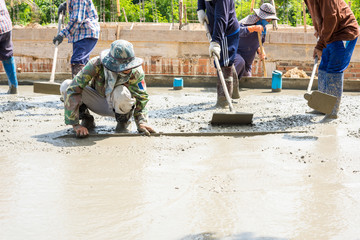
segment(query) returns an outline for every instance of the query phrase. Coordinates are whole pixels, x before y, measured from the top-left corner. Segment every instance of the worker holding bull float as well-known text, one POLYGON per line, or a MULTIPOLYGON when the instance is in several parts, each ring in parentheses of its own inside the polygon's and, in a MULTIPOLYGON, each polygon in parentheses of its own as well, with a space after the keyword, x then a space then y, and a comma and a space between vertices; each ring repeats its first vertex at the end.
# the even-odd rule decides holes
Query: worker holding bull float
POLYGON ((155 133, 154 129, 147 123, 147 118, 146 105, 149 99, 148 94, 146 90, 145 75, 142 67, 143 59, 135 57, 133 46, 130 42, 123 40, 117 40, 112 43, 110 48, 101 52, 100 56, 92 58, 80 72, 75 76, 73 80, 66 80, 61 84, 60 91, 64 99, 65 109, 65 123, 72 126, 78 137, 85 137, 89 135, 89 130, 95 127, 94 117, 90 113, 89 109, 94 112, 100 115, 113 117, 117 120, 116 132, 128 132, 131 117, 134 116, 138 131, 146 134, 155 133), (82 120, 80 125, 78 120, 82 120))
MULTIPOLYGON (((236 16, 234 0, 198 0, 198 6, 197 13, 199 22, 203 25, 206 21, 208 25, 212 40, 209 47, 210 57, 214 54, 219 58, 221 69, 223 73, 227 89, 230 95, 233 99, 240 98, 239 93, 238 80, 235 69, 233 65, 239 41, 239 24, 236 16)), ((217 88, 217 100, 216 107, 226 108, 228 105, 222 85, 218 75, 217 88)))
POLYGON ((359 34, 359 26, 353 13, 344 0, 305 0, 305 2, 312 18, 316 36, 318 40, 313 52, 313 57, 318 57, 321 61, 318 72, 318 90, 321 92, 332 95, 337 97, 337 101, 333 109, 332 113, 325 116, 325 119, 337 119, 343 88, 344 73, 350 62, 359 34))
POLYGON ((262 53, 259 42, 258 37, 258 32, 260 32, 262 37, 261 38, 263 44, 266 36, 266 25, 273 20, 279 20, 276 15, 275 7, 269 3, 263 3, 259 9, 254 9, 255 14, 246 17, 239 21, 240 25, 240 29, 239 34, 240 35, 239 44, 236 56, 234 63, 239 79, 244 76, 251 76, 252 66, 256 53, 258 53, 260 59, 265 59, 266 56, 265 51, 262 53))
POLYGON ((63 14, 65 17, 66 10, 68 7, 69 15, 69 21, 66 27, 60 31, 58 35, 54 37, 53 42, 54 44, 58 43, 59 44, 62 42, 64 37, 68 37, 68 42, 73 44, 73 53, 71 59, 71 65, 72 77, 74 77, 85 65, 89 60, 90 55, 96 44, 98 40, 100 31, 100 26, 98 22, 98 15, 92 0, 69 0, 61 4, 58 9, 58 15, 63 14))

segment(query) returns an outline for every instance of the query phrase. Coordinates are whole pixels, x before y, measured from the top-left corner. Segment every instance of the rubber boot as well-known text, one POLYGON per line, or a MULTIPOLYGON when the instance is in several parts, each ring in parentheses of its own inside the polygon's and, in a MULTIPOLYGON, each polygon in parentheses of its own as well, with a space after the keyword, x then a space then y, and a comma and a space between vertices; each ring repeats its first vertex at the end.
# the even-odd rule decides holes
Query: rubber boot
POLYGON ((327 73, 327 88, 325 93, 335 96, 337 99, 336 103, 331 114, 325 116, 328 118, 332 119, 336 119, 339 109, 342 95, 343 91, 343 87, 344 73, 327 73))
MULTIPOLYGON (((318 72, 318 91, 323 92, 321 93, 326 93, 327 91, 327 72, 319 69, 318 72)), ((305 112, 309 114, 325 115, 325 114, 316 110, 312 110, 310 111, 305 112)))
POLYGON ((16 72, 16 66, 14 57, 10 57, 9 59, 5 60, 2 61, 4 68, 8 78, 9 88, 7 94, 17 94, 18 82, 16 72))
POLYGON ((96 127, 95 126, 94 118, 90 113, 86 105, 85 104, 81 104, 79 108, 79 118, 81 121, 81 125, 89 130, 90 130, 96 127))
POLYGON ((236 69, 234 65, 232 65, 233 77, 233 88, 232 99, 240 99, 239 86, 239 82, 238 75, 236 69))
MULTIPOLYGON (((217 100, 216 107, 225 108, 229 106, 229 105, 226 98, 224 90, 221 83, 220 77, 218 75, 217 88, 217 100)), ((225 84, 227 88, 229 95, 231 98, 233 91, 233 74, 232 67, 221 67, 225 81, 225 84)))
POLYGON ((318 91, 325 93, 326 93, 327 89, 327 81, 326 83, 327 79, 327 72, 323 70, 320 70, 319 68, 318 73, 318 91))
POLYGON ((129 113, 125 114, 123 114, 115 113, 115 118, 117 122, 117 125, 115 129, 116 132, 125 133, 129 132, 131 122, 130 119, 132 116, 134 112, 134 106, 133 108, 129 113))
POLYGON ((85 65, 81 64, 71 64, 72 76, 73 79, 77 74, 79 72, 83 69, 85 65))

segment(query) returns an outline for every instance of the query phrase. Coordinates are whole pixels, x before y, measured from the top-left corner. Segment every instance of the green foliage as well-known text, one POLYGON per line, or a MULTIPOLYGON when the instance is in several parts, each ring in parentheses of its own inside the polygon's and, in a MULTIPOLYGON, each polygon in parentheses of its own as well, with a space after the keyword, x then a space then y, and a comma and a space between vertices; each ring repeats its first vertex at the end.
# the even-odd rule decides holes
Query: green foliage
POLYGON ((240 0, 242 1, 237 1, 235 2, 236 10, 236 14, 238 19, 240 20, 246 17, 247 16, 252 14, 250 10, 251 6, 251 1, 246 1, 240 0))
MULTIPOLYGON (((145 17, 146 22, 179 22, 179 0, 120 0, 121 15, 118 18, 117 13, 116 0, 93 0, 99 15, 100 21, 102 21, 104 15, 106 21, 116 21, 125 22, 125 17, 122 10, 124 8, 128 22, 138 22, 145 17)), ((14 0, 14 7, 10 7, 10 0, 5 0, 13 22, 16 18, 16 23, 25 24, 31 22, 37 22, 43 25, 53 22, 57 20, 57 8, 64 0, 14 0)), ((278 24, 287 24, 292 26, 303 25, 303 0, 275 0, 275 3, 279 19, 278 24)), ((250 10, 251 0, 235 0, 236 13, 239 20, 251 14, 250 10)), ((197 22, 197 0, 183 0, 184 5, 186 5, 186 14, 188 22, 197 22)), ((359 23, 360 21, 360 0, 351 0, 351 7, 359 23)), ((311 16, 306 11, 306 21, 308 25, 312 24, 311 16)), ((256 0, 255 8, 259 8, 262 0, 256 0)), ((270 0, 264 0, 264 2, 270 2, 270 0)), ((344 0, 348 3, 350 0, 344 0)))
POLYGON ((351 3, 351 8, 355 15, 358 22, 359 24, 360 22, 360 0, 352 0, 351 3))

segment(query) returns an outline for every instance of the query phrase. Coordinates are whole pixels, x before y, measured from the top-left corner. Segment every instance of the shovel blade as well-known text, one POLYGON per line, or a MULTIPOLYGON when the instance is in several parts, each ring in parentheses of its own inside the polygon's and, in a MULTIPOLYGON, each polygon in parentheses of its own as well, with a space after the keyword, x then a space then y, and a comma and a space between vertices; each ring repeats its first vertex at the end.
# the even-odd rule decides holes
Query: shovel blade
POLYGON ((237 113, 214 113, 212 117, 211 124, 215 125, 219 125, 223 124, 228 125, 242 125, 251 124, 252 122, 253 114, 251 113, 235 112, 237 113))
POLYGON ((33 86, 34 93, 40 93, 47 94, 60 95, 60 85, 59 83, 43 82, 35 82, 33 86))
POLYGON ((314 91, 309 95, 310 94, 306 94, 304 95, 308 95, 304 98, 308 100, 308 106, 313 109, 326 114, 331 114, 332 111, 336 103, 337 99, 335 96, 324 93, 318 91, 314 91))

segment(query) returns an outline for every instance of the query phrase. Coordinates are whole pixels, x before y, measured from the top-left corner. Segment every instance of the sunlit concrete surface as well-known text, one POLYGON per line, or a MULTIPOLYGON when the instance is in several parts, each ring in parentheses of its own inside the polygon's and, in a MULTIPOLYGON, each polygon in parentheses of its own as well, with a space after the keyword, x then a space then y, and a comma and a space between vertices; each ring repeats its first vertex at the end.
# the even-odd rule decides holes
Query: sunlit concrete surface
MULTIPOLYGON (((360 209, 360 124, 359 93, 345 92, 343 99, 339 119, 324 123, 321 116, 306 114, 307 108, 303 90, 283 90, 279 93, 272 93, 270 89, 241 89, 241 99, 234 102, 235 111, 254 112, 253 126, 211 126, 209 122, 212 114, 221 110, 215 109, 216 90, 209 88, 186 88, 176 91, 171 88, 149 88, 150 98, 148 106, 150 122, 158 132, 259 132, 275 131, 279 133, 246 137, 112 137, 116 123, 113 119, 95 116, 97 127, 93 134, 102 133, 101 137, 82 139, 58 137, 73 135, 71 128, 63 124, 63 106, 58 96, 32 93, 32 86, 20 86, 19 95, 15 96, 6 95, 7 86, 0 86, 0 239, 25 239, 30 240, 53 239, 107 239, 173 240, 223 239, 229 240, 336 239, 360 239, 360 209)), ((132 132, 137 132, 133 125, 132 132)))

